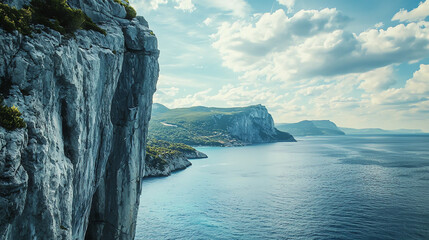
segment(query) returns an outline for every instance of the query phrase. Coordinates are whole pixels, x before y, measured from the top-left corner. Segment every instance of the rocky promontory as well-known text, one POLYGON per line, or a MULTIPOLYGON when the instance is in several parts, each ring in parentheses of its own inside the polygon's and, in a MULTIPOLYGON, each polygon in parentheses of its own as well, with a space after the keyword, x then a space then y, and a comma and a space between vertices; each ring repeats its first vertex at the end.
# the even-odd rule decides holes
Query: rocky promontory
POLYGON ((292 135, 286 132, 279 131, 274 125, 273 119, 271 115, 265 107, 261 105, 257 105, 245 107, 229 108, 194 107, 186 108, 169 109, 160 104, 154 104, 153 118, 150 123, 150 128, 149 133, 151 137, 172 142, 184 143, 190 145, 223 146, 239 146, 258 143, 263 143, 285 141, 295 141, 292 135))
POLYGON ((146 163, 145 168, 145 177, 149 177, 168 176, 175 171, 185 169, 193 164, 187 159, 194 159, 207 158, 207 155, 191 147, 184 144, 173 143, 159 140, 150 140, 147 147, 146 163))

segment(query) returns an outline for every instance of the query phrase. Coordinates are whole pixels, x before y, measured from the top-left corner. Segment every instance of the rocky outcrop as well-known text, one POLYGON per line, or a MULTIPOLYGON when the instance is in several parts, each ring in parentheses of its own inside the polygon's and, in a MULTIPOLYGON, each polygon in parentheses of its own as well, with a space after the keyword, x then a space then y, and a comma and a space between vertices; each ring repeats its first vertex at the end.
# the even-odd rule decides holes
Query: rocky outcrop
POLYGON ((23 166, 21 165, 23 149, 26 144, 27 146, 27 133, 23 130, 19 130, 9 133, 0 127, 0 207, 0 239, 5 239, 9 229, 9 226, 16 216, 20 215, 24 209, 27 191, 28 181, 28 176, 23 166))
POLYGON ((207 158, 209 157, 205 154, 197 150, 190 152, 185 152, 184 154, 186 158, 191 159, 198 159, 207 158))
POLYGON ((233 137, 237 138, 243 142, 248 143, 262 143, 282 141, 295 141, 292 135, 285 132, 280 131, 275 128, 273 119, 271 115, 264 106, 260 105, 248 107, 245 110, 237 114, 231 115, 224 115, 219 119, 226 118, 228 123, 227 130, 233 137))
MULTIPOLYGON (((153 95, 158 77, 158 56, 157 41, 144 18, 138 17, 131 20, 124 19, 126 13, 123 7, 111 0, 69 0, 71 7, 80 8, 107 32, 106 36, 98 32, 79 30, 70 38, 51 30, 36 32, 31 37, 8 33, 0 29, 0 72, 2 91, 6 92, 5 104, 18 106, 28 127, 21 130, 8 131, 0 127, 0 239, 133 239, 142 181, 144 173, 145 145, 153 95)), ((9 2, 19 8, 24 1, 14 0, 9 2)))
POLYGON ((152 177, 167 176, 171 175, 171 173, 175 171, 184 169, 192 165, 192 164, 184 154, 168 154, 163 156, 162 157, 162 162, 156 162, 158 163, 149 164, 155 159, 150 159, 146 162, 148 162, 145 167, 145 177, 152 177))

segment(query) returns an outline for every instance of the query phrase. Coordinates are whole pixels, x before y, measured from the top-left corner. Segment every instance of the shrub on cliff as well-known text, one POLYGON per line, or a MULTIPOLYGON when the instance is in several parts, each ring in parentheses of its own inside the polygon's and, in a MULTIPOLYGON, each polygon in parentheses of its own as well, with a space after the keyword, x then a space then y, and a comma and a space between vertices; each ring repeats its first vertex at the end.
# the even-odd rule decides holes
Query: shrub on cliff
POLYGON ((19 10, 14 7, 10 7, 6 4, 0 3, 0 27, 4 29, 9 32, 16 30, 25 35, 27 35, 31 33, 30 23, 32 18, 32 12, 29 7, 23 8, 19 10))
POLYGON ((9 107, 3 104, 3 99, 4 98, 0 97, 0 125, 5 128, 9 130, 14 130, 18 128, 25 128, 26 126, 25 122, 24 121, 21 117, 22 114, 20 112, 16 106, 9 107))
POLYGON ((117 3, 124 7, 126 11, 126 19, 132 19, 136 17, 136 12, 134 8, 129 5, 129 1, 127 0, 124 1, 127 3, 122 2, 122 0, 113 0, 117 3))
POLYGON ((39 23, 51 28, 63 34, 68 33, 72 33, 78 29, 93 30, 101 33, 106 34, 105 30, 102 29, 95 24, 82 10, 78 9, 73 9, 68 5, 66 0, 32 0, 31 7, 34 12, 33 16, 33 20, 35 23, 39 23))
POLYGON ((66 0, 32 0, 29 6, 19 10, 6 4, 0 3, 0 27, 10 32, 16 30, 25 35, 29 35, 32 31, 31 24, 42 24, 61 33, 61 34, 72 33, 78 29, 91 30, 106 34, 105 30, 96 25, 82 10, 72 8, 68 5, 66 0))

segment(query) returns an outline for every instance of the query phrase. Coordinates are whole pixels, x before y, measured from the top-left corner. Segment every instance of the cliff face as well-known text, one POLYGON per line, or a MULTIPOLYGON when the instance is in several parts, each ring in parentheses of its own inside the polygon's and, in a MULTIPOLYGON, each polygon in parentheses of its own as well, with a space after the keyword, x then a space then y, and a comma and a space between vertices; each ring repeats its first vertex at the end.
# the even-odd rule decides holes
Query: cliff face
POLYGON ((192 163, 187 159, 185 155, 181 154, 177 154, 179 155, 172 155, 164 156, 162 160, 164 160, 162 164, 158 163, 150 164, 151 161, 154 161, 154 159, 149 159, 148 164, 146 164, 145 169, 145 177, 150 177, 167 176, 171 175, 172 172, 179 170, 184 169, 192 165, 192 163))
POLYGON ((295 141, 292 135, 280 131, 275 128, 273 119, 266 108, 261 105, 257 105, 245 107, 229 108, 222 108, 198 107, 169 109, 164 106, 156 103, 153 113, 153 118, 150 124, 150 132, 151 138, 173 142, 184 143, 190 145, 231 146, 239 146, 248 144, 284 141, 295 141))
POLYGON ((191 147, 184 144, 176 143, 169 142, 160 140, 150 139, 147 144, 146 156, 145 173, 145 177, 165 176, 169 176, 173 171, 184 169, 192 165, 188 159, 192 159, 207 158, 207 155, 191 147))
MULTIPOLYGON (((157 41, 142 16, 126 21, 124 8, 112 0, 68 1, 71 6, 82 9, 107 32, 106 36, 97 32, 80 30, 75 33, 75 37, 67 38, 52 30, 33 34, 32 38, 16 33, 11 34, 0 29, 0 72, 2 91, 7 87, 4 103, 17 106, 27 124, 25 129, 10 131, 0 128, 0 239, 86 239, 134 239, 135 224, 144 169, 145 145, 153 95, 158 77, 158 56, 157 41)), ((25 1, 12 0, 8 3, 20 7, 25 1)))
POLYGON ((176 154, 170 154, 162 156, 162 163, 158 162, 150 156, 149 157, 146 162, 145 169, 145 177, 150 177, 167 176, 171 175, 171 173, 175 171, 185 169, 193 164, 187 159, 198 159, 205 158, 209 157, 205 154, 196 150, 191 152, 176 154))
POLYGON ((264 106, 260 105, 256 105, 248 108, 244 111, 240 113, 230 116, 226 115, 221 118, 228 118, 228 123, 227 130, 232 136, 237 138, 244 142, 249 143, 261 143, 281 141, 295 141, 293 137, 289 134, 278 130, 275 128, 273 119, 264 106))

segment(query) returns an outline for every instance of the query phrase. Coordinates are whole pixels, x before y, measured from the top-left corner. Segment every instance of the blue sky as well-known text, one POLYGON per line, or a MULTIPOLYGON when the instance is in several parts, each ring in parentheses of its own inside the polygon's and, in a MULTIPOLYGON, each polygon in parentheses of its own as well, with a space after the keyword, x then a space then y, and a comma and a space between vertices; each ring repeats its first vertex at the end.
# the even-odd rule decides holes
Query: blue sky
POLYGON ((261 104, 266 106, 276 122, 295 122, 307 119, 330 119, 340 126, 361 128, 376 127, 388 129, 417 128, 429 131, 429 0, 423 2, 411 0, 366 0, 354 1, 332 0, 131 0, 139 15, 145 16, 158 38, 160 52, 160 78, 154 100, 171 108, 202 105, 206 106, 227 107, 261 104))

